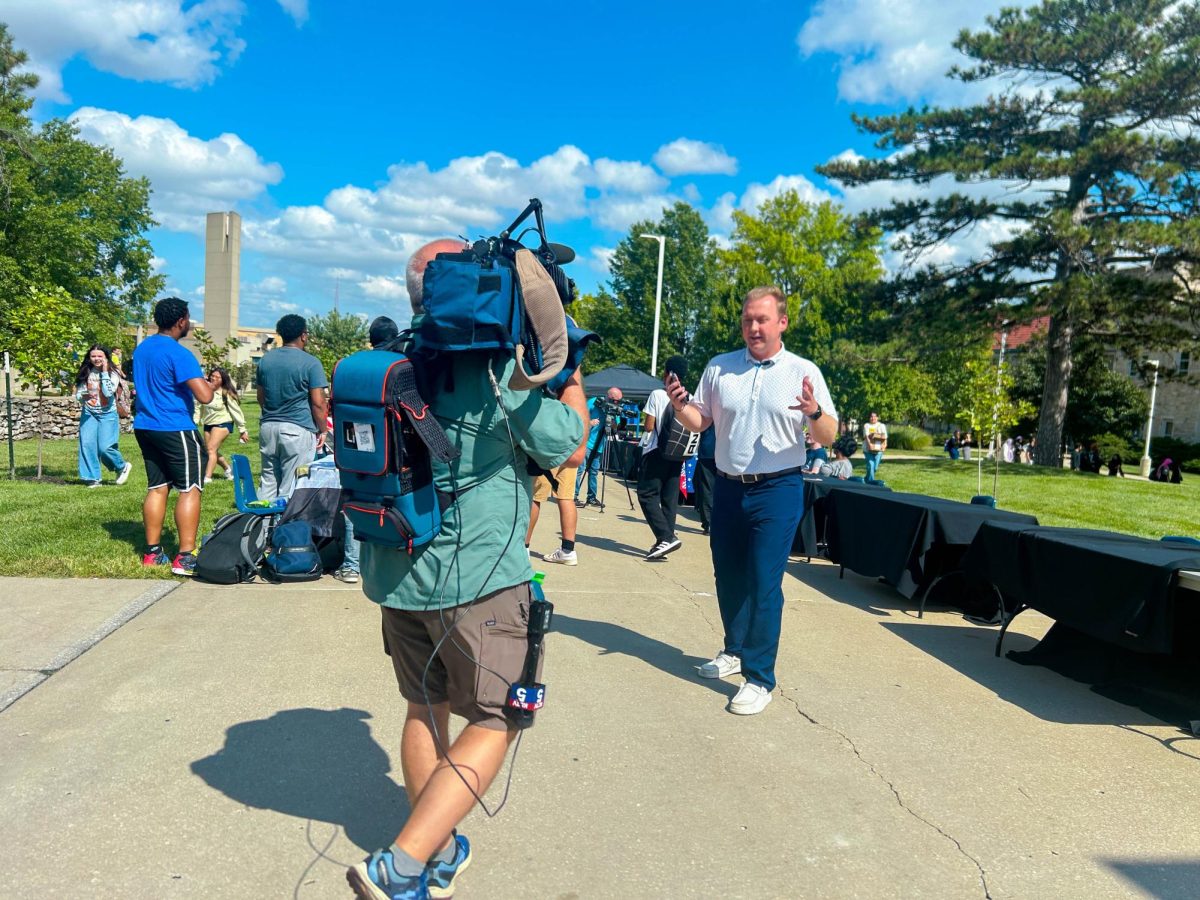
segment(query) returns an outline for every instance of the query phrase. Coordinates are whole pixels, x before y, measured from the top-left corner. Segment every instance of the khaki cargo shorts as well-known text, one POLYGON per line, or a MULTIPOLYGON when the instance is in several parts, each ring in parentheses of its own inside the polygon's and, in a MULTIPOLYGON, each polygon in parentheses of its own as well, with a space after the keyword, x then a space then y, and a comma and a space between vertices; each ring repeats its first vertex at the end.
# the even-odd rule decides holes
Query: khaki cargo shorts
POLYGON ((541 503, 553 496, 559 499, 574 499, 578 467, 568 467, 564 465, 552 470, 558 485, 557 490, 545 476, 540 476, 535 480, 533 498, 534 502, 541 503))
POLYGON ((451 711, 473 724, 496 730, 513 728, 504 711, 509 687, 521 678, 528 646, 528 628, 531 591, 528 582, 492 593, 472 603, 446 609, 417 611, 382 608, 385 649, 390 655, 401 695, 410 703, 426 705, 449 703, 451 711))

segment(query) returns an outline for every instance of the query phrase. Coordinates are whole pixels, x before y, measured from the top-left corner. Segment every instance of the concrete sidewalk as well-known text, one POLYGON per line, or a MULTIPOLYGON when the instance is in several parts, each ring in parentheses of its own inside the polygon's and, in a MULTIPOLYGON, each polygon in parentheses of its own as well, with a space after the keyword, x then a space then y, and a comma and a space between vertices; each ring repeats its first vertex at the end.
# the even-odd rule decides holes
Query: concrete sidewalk
MULTIPOLYGON (((707 543, 692 522, 682 522, 683 548, 663 563, 640 561, 651 534, 613 483, 606 513, 582 512, 578 568, 547 567, 547 591, 558 607, 546 668, 549 704, 520 744, 507 807, 493 820, 476 811, 465 825, 478 853, 457 894, 459 898, 1193 897, 1200 882, 1200 743, 1133 708, 1117 704, 1051 672, 992 657, 995 630, 969 626, 957 614, 933 611, 919 621, 891 589, 822 563, 790 564, 776 699, 761 716, 740 719, 723 710, 737 683, 699 680, 694 667, 721 647, 707 543)), ((393 837, 406 812, 398 750, 402 708, 380 643, 378 613, 357 589, 326 579, 313 585, 216 587, 187 582, 0 712, 0 897, 181 898, 347 898, 343 868, 393 837)), ((1014 650, 1031 645, 1049 623, 1026 612, 1005 643, 1014 650)), ((96 581, 44 585, 45 599, 96 592, 96 581)), ((534 547, 552 550, 557 514, 546 508, 534 547)), ((37 606, 40 585, 22 582, 27 605, 37 606)), ((503 778, 487 798, 494 808, 504 794, 503 778)))

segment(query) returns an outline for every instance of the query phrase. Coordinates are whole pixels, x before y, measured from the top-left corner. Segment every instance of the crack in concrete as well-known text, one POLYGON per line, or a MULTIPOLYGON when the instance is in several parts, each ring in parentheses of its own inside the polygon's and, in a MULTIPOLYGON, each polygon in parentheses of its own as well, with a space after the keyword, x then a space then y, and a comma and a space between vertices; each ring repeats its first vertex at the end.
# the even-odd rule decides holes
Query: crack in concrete
POLYGON ((670 577, 659 567, 655 567, 653 574, 665 582, 673 585, 682 590, 693 604, 713 633, 723 639, 725 629, 713 622, 707 611, 697 598, 696 592, 690 587, 670 577))
POLYGON ((960 841, 935 823, 921 815, 908 806, 900 792, 890 780, 881 773, 875 765, 864 757, 854 741, 842 731, 830 725, 820 722, 802 708, 798 700, 780 687, 779 693, 781 697, 793 705, 799 715, 813 725, 838 737, 850 748, 859 762, 863 765, 888 788, 900 808, 917 820, 954 844, 958 852, 972 863, 978 871, 985 900, 992 900, 988 884, 986 871, 978 859, 967 852, 960 841))

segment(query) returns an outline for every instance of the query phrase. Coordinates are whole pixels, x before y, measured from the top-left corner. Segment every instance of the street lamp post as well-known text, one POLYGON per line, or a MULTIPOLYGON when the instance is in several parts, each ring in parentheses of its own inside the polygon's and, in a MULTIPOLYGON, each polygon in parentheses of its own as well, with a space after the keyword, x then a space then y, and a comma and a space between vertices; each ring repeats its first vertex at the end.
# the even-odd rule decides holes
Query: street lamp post
POLYGON ((1147 363, 1153 367, 1153 376, 1150 403, 1146 429, 1143 457, 1141 458, 1139 470, 1143 477, 1149 476, 1151 467, 1150 451, 1158 375, 1159 371, 1159 360, 1148 360, 1147 363))
POLYGON ((665 245, 666 236, 647 234, 641 234, 640 238, 655 240, 659 243, 655 310, 653 332, 651 375, 657 377, 657 359, 660 325, 660 321, 665 245))

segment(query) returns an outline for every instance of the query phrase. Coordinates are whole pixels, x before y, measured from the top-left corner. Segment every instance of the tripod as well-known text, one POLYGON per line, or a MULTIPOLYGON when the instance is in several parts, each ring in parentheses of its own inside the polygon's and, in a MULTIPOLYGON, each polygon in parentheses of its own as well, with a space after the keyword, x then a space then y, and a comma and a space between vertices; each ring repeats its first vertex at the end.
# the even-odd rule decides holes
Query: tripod
MULTIPOLYGON (((598 441, 596 446, 591 449, 585 462, 584 472, 589 473, 598 452, 601 443, 603 443, 603 451, 600 464, 600 476, 599 509, 602 514, 606 506, 605 501, 608 470, 613 458, 613 446, 618 437, 617 426, 610 418, 605 424, 604 441, 598 441)), ((627 479, 622 472, 622 479, 626 492, 630 510, 634 509, 630 490, 627 479)))

